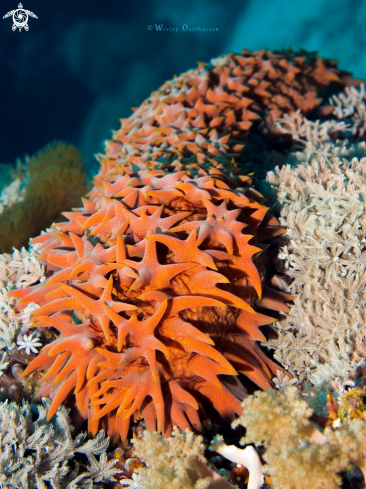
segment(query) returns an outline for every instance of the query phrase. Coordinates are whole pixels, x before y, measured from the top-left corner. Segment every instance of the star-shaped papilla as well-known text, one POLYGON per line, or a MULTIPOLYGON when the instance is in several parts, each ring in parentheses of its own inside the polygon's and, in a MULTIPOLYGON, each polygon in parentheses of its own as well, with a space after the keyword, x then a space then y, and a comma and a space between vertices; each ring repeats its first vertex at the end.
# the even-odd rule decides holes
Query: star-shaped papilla
POLYGON ((173 232, 188 231, 199 228, 199 232, 197 242, 198 247, 205 239, 209 239, 211 241, 217 241, 223 244, 229 253, 233 254, 234 238, 241 236, 241 230, 247 225, 236 220, 241 212, 241 209, 237 209, 230 211, 227 210, 226 202, 222 202, 220 206, 216 206, 208 200, 204 198, 202 200, 207 210, 208 214, 206 220, 191 221, 175 227, 169 230, 173 232))
POLYGON ((44 282, 44 287, 49 287, 59 282, 67 280, 71 271, 73 266, 78 264, 84 257, 92 253, 94 246, 89 240, 83 240, 78 236, 73 233, 69 233, 73 242, 74 252, 64 253, 57 255, 55 254, 47 255, 46 259, 48 263, 56 264, 62 268, 55 273, 44 282), (67 257, 71 254, 70 258, 67 257))
POLYGON ((154 289, 163 289, 169 287, 171 279, 177 275, 196 266, 196 263, 175 264, 163 265, 158 262, 156 247, 155 241, 147 241, 145 249, 144 258, 139 262, 127 259, 122 261, 126 266, 130 268, 132 273, 133 273, 137 270, 139 277, 134 282, 130 288, 130 290, 134 290, 145 287, 149 290, 154 289))
POLYGON ((162 170, 149 168, 147 169, 140 169, 136 172, 131 173, 128 175, 128 179, 124 177, 116 180, 113 184, 109 184, 105 185, 106 194, 117 198, 122 198, 124 204, 130 208, 135 208, 137 199, 138 201, 138 206, 147 205, 146 198, 147 197, 146 192, 153 190, 152 179, 165 174, 162 170))
MULTIPOLYGON (((258 228, 257 236, 259 241, 261 242, 266 239, 270 238, 286 233, 286 229, 280 227, 279 221, 271 214, 267 212, 262 220, 260 215, 258 220, 261 220, 260 224, 261 224, 258 228)), ((250 218, 257 217, 257 214, 251 214, 250 218)))
POLYGON ((184 197, 184 193, 175 188, 171 187, 172 188, 168 188, 155 190, 153 188, 147 189, 144 190, 144 195, 146 198, 151 197, 158 200, 159 203, 169 205, 173 200, 178 198, 180 197, 184 197))
POLYGON ((38 236, 30 240, 30 245, 37 245, 37 250, 41 255, 45 251, 52 250, 54 248, 62 245, 62 241, 59 235, 60 232, 61 235, 68 236, 68 235, 60 231, 49 230, 48 232, 43 232, 38 236))
POLYGON ((75 278, 80 274, 89 273, 90 279, 94 276, 99 276, 103 277, 105 281, 102 286, 106 285, 107 281, 104 276, 111 271, 122 266, 117 263, 108 263, 116 257, 116 247, 104 248, 99 242, 88 255, 84 256, 76 263, 72 266, 72 270, 67 280, 71 280, 75 278))
POLYGON ((71 232, 76 234, 80 236, 83 234, 83 225, 79 222, 85 222, 87 219, 83 212, 64 212, 60 213, 70 221, 66 222, 55 223, 51 226, 56 229, 65 233, 71 232))
MULTIPOLYGON (((108 427, 108 436, 110 439, 112 445, 116 446, 121 439, 122 441, 122 446, 127 449, 128 443, 128 433, 130 426, 130 418, 125 419, 121 416, 117 416, 115 411, 110 411, 105 418, 105 422, 108 427)), ((99 406, 91 406, 90 409, 94 409, 98 408, 99 411, 99 406)), ((99 419, 93 422, 99 425, 99 419)), ((156 417, 155 421, 154 430, 156 427, 156 417)), ((90 418, 92 420, 95 415, 90 418)))
MULTIPOLYGON (((124 265, 124 261, 127 257, 125 246, 124 244, 126 236, 118 236, 116 244, 117 249, 116 258, 116 262, 118 265, 118 271, 117 269, 119 283, 118 283, 121 288, 125 290, 125 289, 130 287, 132 283, 132 278, 137 279, 139 275, 129 267, 124 265)), ((143 245, 143 248, 138 256, 141 258, 143 257, 145 245, 146 241, 142 241, 143 245)), ((131 245, 130 249, 135 249, 135 247, 131 245)), ((129 258, 131 255, 129 252, 129 258)))
POLYGON ((160 229, 162 233, 167 231, 179 221, 184 219, 189 216, 192 212, 182 212, 174 214, 164 218, 161 217, 164 210, 164 204, 159 207, 155 206, 154 212, 150 215, 145 212, 150 211, 152 206, 148 206, 138 209, 138 216, 136 211, 130 211, 126 208, 122 208, 125 215, 129 220, 131 229, 137 243, 147 236, 148 231, 154 232, 158 229, 160 229))
POLYGON ((119 379, 121 375, 123 369, 119 365, 123 354, 110 351, 104 348, 96 347, 97 351, 106 358, 98 364, 100 368, 100 372, 88 381, 87 386, 93 386, 98 384, 106 380, 112 380, 119 379))
POLYGON ((112 389, 112 392, 99 399, 92 401, 91 405, 97 405, 106 404, 93 419, 99 419, 118 407, 117 414, 126 419, 133 415, 135 411, 140 409, 145 398, 150 395, 153 400, 157 418, 157 431, 160 433, 163 427, 165 416, 165 405, 159 375, 156 383, 153 379, 151 369, 146 366, 140 365, 132 365, 122 374, 122 378, 117 380, 103 382, 102 387, 93 397, 101 396, 112 389))
MULTIPOLYGON (((97 434, 99 426, 99 420, 91 421, 94 416, 96 416, 99 411, 99 406, 90 406, 90 401, 92 396, 97 392, 99 388, 99 384, 96 383, 92 386, 84 385, 80 391, 75 394, 76 405, 80 413, 82 418, 88 420, 88 433, 93 436, 97 434)), ((87 372, 87 378, 94 378, 97 374, 100 369, 99 364, 94 362, 89 364, 87 372)))
POLYGON ((156 176, 161 175, 161 176, 165 175, 165 172, 161 170, 157 170, 143 169, 144 170, 139 170, 135 176, 131 176, 131 178, 129 182, 128 181, 128 186, 133 187, 141 187, 150 186, 152 183, 152 179, 156 176))
MULTIPOLYGON (((163 335, 174 340, 180 341, 180 338, 186 337, 213 346, 215 345, 214 341, 207 335, 191 324, 181 319, 178 314, 179 311, 187 309, 191 309, 197 307, 226 307, 226 305, 219 301, 205 297, 195 296, 187 296, 184 298, 188 299, 185 304, 179 305, 178 298, 171 298, 169 301, 169 309, 167 312, 167 316, 158 331, 163 335)), ((152 300, 152 296, 149 297, 149 294, 155 294, 155 292, 149 292, 139 296, 139 299, 146 300, 152 300)))
POLYGON ((240 192, 240 188, 233 190, 220 188, 219 180, 212 178, 210 182, 207 182, 204 186, 205 189, 209 190, 212 199, 223 200, 228 203, 230 200, 238 208, 252 207, 256 208, 260 207, 260 204, 253 202, 247 197, 240 192))
MULTIPOLYGON (((61 269, 67 268, 73 265, 77 260, 81 258, 86 254, 90 253, 94 246, 89 241, 81 239, 80 237, 73 233, 69 233, 67 241, 60 246, 74 249, 74 251, 69 251, 54 249, 44 252, 40 256, 41 259, 52 265, 61 269)), ((62 234, 59 231, 58 234, 62 234)))
POLYGON ((71 210, 76 211, 84 213, 82 214, 90 215, 94 213, 95 211, 95 204, 89 200, 84 197, 81 197, 81 199, 83 203, 83 207, 81 208, 74 208, 71 210))
MULTIPOLYGON (((212 339, 189 323, 183 320, 179 316, 179 312, 188 309, 199 307, 216 307, 225 308, 227 307, 223 302, 207 297, 191 295, 171 298, 169 295, 159 291, 152 291, 139 296, 139 300, 150 301, 156 301, 160 309, 161 305, 168 301, 168 307, 166 316, 159 330, 161 334, 177 341, 181 343, 186 352, 193 352, 211 359, 215 362, 217 374, 236 375, 235 371, 230 364, 217 350, 213 348, 215 344, 212 339)), ((216 383, 219 382, 216 377, 216 383)))
MULTIPOLYGON (((63 321, 57 318, 63 314, 56 315, 51 317, 45 316, 38 317, 38 321, 33 325, 36 327, 54 327, 61 332, 61 336, 54 341, 48 352, 48 356, 52 357, 64 352, 68 352, 68 359, 55 379, 54 384, 58 383, 65 379, 73 370, 77 370, 77 381, 75 389, 75 394, 81 389, 85 380, 88 366, 95 353, 94 347, 100 340, 100 335, 87 323, 77 325, 66 321, 63 321)), ((43 380, 54 377, 52 376, 59 368, 59 360, 58 358, 44 376, 43 380)), ((31 362, 28 366, 24 375, 26 375, 35 369, 31 362)))
MULTIPOLYGON (((30 287, 25 287, 21 289, 16 289, 8 293, 8 297, 14 297, 18 299, 17 308, 20 311, 26 308, 29 303, 35 303, 42 306, 53 300, 47 296, 44 286, 44 282, 30 287)), ((49 288, 49 291, 53 291, 59 288, 58 284, 54 284, 53 286, 49 288)))
POLYGON ((193 391, 197 391, 208 399, 209 399, 211 404, 227 423, 231 423, 235 418, 235 413, 241 415, 243 410, 241 403, 227 388, 222 386, 220 387, 211 382, 202 380, 202 382, 196 382, 190 385, 190 386, 193 391))
POLYGON ((123 367, 135 361, 138 357, 142 356, 149 362, 152 373, 153 381, 157 382, 157 371, 156 350, 162 351, 168 359, 169 354, 168 349, 165 345, 154 336, 154 330, 158 327, 161 320, 165 313, 167 305, 166 299, 159 307, 153 315, 146 319, 139 321, 135 313, 129 320, 126 320, 113 311, 111 308, 105 305, 103 307, 108 316, 118 329, 118 350, 121 351, 123 343, 127 335, 130 334, 130 341, 134 346, 129 347, 123 354, 119 364, 122 368, 123 367))
POLYGON ((262 251, 262 249, 258 247, 254 246, 248 244, 249 240, 254 237, 251 235, 241 235, 236 238, 236 242, 238 250, 239 256, 233 255, 229 263, 230 268, 242 273, 249 277, 250 280, 260 299, 262 295, 262 291, 261 280, 258 270, 253 261, 253 256, 257 253, 262 251))
POLYGON ((50 360, 52 361, 46 374, 43 376, 42 381, 49 379, 53 380, 53 385, 61 383, 54 396, 48 414, 49 420, 57 410, 60 405, 66 398, 71 389, 74 388, 74 394, 78 393, 85 387, 86 381, 96 374, 98 363, 103 359, 102 355, 96 351, 94 347, 100 340, 100 336, 90 324, 84 324, 76 325, 62 319, 69 316, 61 313, 51 317, 41 316, 36 324, 37 327, 49 327, 53 326, 61 332, 61 336, 53 342, 45 347, 35 359, 28 365, 23 375, 27 375, 36 370, 45 369, 48 365, 50 360), (49 358, 56 356, 55 360, 49 358))
POLYGON ((255 303, 260 307, 277 311, 280 311, 288 313, 291 309, 284 303, 286 302, 295 300, 293 296, 282 291, 270 288, 267 284, 264 287, 264 292, 262 298, 255 303))
POLYGON ((197 242, 197 230, 193 229, 186 240, 181 240, 172 236, 159 234, 148 236, 145 239, 159 242, 165 245, 173 251, 175 255, 175 261, 181 263, 194 262, 212 269, 217 270, 215 263, 211 255, 199 249, 197 242))
POLYGON ((233 335, 235 339, 227 337, 220 338, 220 346, 226 358, 230 361, 237 371, 248 377, 251 381, 258 385, 261 389, 266 390, 273 387, 271 380, 271 372, 262 356, 258 354, 255 342, 241 335, 233 335))
POLYGON ((235 322, 236 327, 248 338, 255 341, 266 342, 267 340, 266 338, 259 328, 261 326, 274 323, 276 319, 270 317, 259 313, 253 314, 243 310, 240 310, 235 322))
MULTIPOLYGON (((175 380, 171 380, 164 385, 164 396, 167 407, 169 404, 169 397, 171 398, 171 407, 169 410, 171 421, 164 429, 163 436, 167 437, 171 436, 172 428, 172 423, 174 423, 182 429, 182 430, 191 429, 191 424, 197 431, 202 431, 202 427, 198 412, 199 406, 196 399, 175 380), (168 391, 170 396, 168 396, 168 391)), ((146 424, 149 430, 150 426, 154 431, 156 422, 156 416, 154 412, 148 414, 146 408, 141 412, 147 423, 151 415, 153 423, 150 425, 146 424)))
POLYGON ((58 272, 45 281, 44 286, 48 287, 56 283, 74 278, 84 279, 86 276, 76 277, 80 274, 89 273, 89 283, 81 284, 80 288, 86 290, 92 293, 99 293, 98 289, 106 286, 107 281, 104 275, 120 266, 117 264, 108 264, 116 255, 116 247, 104 248, 99 242, 95 247, 87 240, 83 241, 79 237, 75 237, 80 240, 77 250, 79 258, 73 265, 58 272))
POLYGON ((185 109, 182 103, 178 103, 172 104, 168 104, 164 103, 160 104, 154 114, 154 119, 158 122, 159 126, 165 126, 170 123, 172 123, 177 117, 180 111, 185 109))
POLYGON ((154 190, 164 189, 169 188, 174 188, 175 185, 180 182, 186 173, 185 169, 184 171, 180 171, 166 174, 162 177, 153 177, 151 181, 154 190))
POLYGON ((184 194, 184 198, 190 202, 195 205, 200 205, 203 203, 203 199, 211 199, 211 194, 206 190, 202 189, 196 181, 192 179, 192 182, 181 182, 175 185, 175 189, 181 190, 184 194))
MULTIPOLYGON (((131 258, 143 258, 145 250, 146 244, 147 242, 144 240, 140 241, 140 242, 133 245, 128 245, 127 243, 128 257, 131 258)), ((149 236, 149 231, 148 234, 149 236)))
POLYGON ((50 264, 55 265, 54 269, 64 269, 69 267, 73 265, 80 257, 76 251, 61 252, 58 250, 52 250, 52 253, 43 253, 42 260, 46 260, 50 264))
MULTIPOLYGON (((31 244, 38 244, 38 260, 42 261, 47 259, 48 255, 55 254, 62 252, 59 248, 65 249, 66 248, 74 248, 74 243, 69 234, 66 234, 61 231, 53 231, 53 232, 41 234, 40 238, 48 236, 50 240, 48 246, 44 240, 38 241, 38 239, 31 240, 31 244)), ((50 263, 47 268, 50 270, 57 270, 58 266, 52 266, 50 263)))
POLYGON ((224 303, 255 314, 255 311, 242 299, 236 295, 222 289, 217 288, 215 284, 222 283, 230 283, 229 279, 221 274, 207 269, 199 265, 194 269, 190 270, 187 274, 189 278, 186 282, 191 294, 195 294, 214 298, 220 300, 224 303))
POLYGON ((109 325, 110 319, 103 309, 102 304, 107 304, 115 310, 119 312, 129 310, 137 310, 136 306, 126 303, 117 301, 113 301, 111 296, 113 287, 113 278, 111 275, 101 297, 97 300, 89 297, 75 288, 65 284, 61 284, 61 286, 70 297, 55 300, 38 309, 33 312, 33 318, 58 312, 65 310, 77 310, 88 311, 92 316, 98 320, 107 341, 110 341, 110 334, 109 325))
POLYGON ((116 236, 125 234, 129 224, 129 220, 126 217, 123 211, 125 209, 124 205, 114 198, 110 207, 110 211, 107 212, 103 220, 100 224, 96 225, 90 234, 95 235, 101 233, 111 233, 111 239, 115 238, 116 236))
POLYGON ((20 310, 25 308, 28 303, 33 302, 37 303, 39 305, 44 305, 52 300, 51 296, 49 296, 49 293, 55 291, 58 287, 58 282, 68 279, 73 264, 77 263, 77 259, 80 259, 85 253, 89 253, 93 248, 93 245, 88 241, 84 241, 78 236, 73 233, 70 233, 70 240, 75 250, 74 252, 63 253, 57 254, 53 249, 52 253, 46 254, 45 260, 49 263, 53 263, 58 266, 65 266, 66 268, 57 271, 42 283, 37 285, 12 291, 8 294, 12 297, 20 298, 17 308, 20 310))
POLYGON ((129 182, 131 178, 129 174, 126 174, 119 176, 114 182, 110 183, 108 181, 104 181, 103 184, 105 191, 105 196, 110 198, 115 196, 120 192, 126 189, 129 182))
POLYGON ((99 201, 101 205, 101 209, 100 209, 90 216, 85 222, 82 229, 88 229, 92 227, 92 226, 96 226, 102 223, 107 216, 112 217, 114 209, 113 208, 113 204, 112 199, 108 197, 105 197, 99 201))
POLYGON ((133 209, 140 206, 149 205, 146 198, 145 192, 152 189, 152 185, 145 185, 147 186, 137 188, 132 186, 130 186, 116 194, 114 198, 121 198, 123 204, 130 209, 133 209))
POLYGON ((220 188, 226 188, 228 191, 232 188, 237 188, 239 183, 244 183, 251 178, 248 176, 239 176, 234 173, 232 168, 228 169, 220 165, 217 167, 212 167, 208 170, 210 175, 216 177, 216 179, 222 183, 227 182, 230 186, 226 185, 225 187, 220 184, 220 188))
MULTIPOLYGON (((217 355, 217 359, 220 360, 220 364, 216 359, 211 359, 206 355, 201 353, 194 355, 190 357, 184 371, 185 376, 190 377, 198 376, 205 380, 220 390, 224 389, 217 375, 226 375, 237 376, 238 374, 235 369, 225 357, 215 350, 217 355)), ((187 347, 186 351, 195 352, 195 350, 189 350, 190 341, 186 341, 182 346, 187 347)))
POLYGON ((152 189, 152 185, 148 185, 141 188, 135 188, 127 189, 117 196, 121 196, 123 204, 130 209, 134 209, 143 206, 160 203, 161 202, 154 202, 154 199, 151 199, 151 196, 148 195, 148 192, 152 189), (130 193, 126 192, 130 191, 130 193))

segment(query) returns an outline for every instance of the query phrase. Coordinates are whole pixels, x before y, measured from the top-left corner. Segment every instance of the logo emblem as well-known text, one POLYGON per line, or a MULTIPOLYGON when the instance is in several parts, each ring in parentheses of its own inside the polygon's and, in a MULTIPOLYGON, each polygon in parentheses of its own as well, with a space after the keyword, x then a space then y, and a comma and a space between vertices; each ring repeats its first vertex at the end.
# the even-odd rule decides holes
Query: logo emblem
POLYGON ((12 30, 15 31, 18 27, 20 32, 23 27, 27 32, 29 30, 28 21, 28 16, 38 19, 38 17, 32 12, 28 10, 23 9, 23 5, 19 2, 18 9, 8 12, 5 16, 4 14, 3 19, 7 18, 11 16, 13 17, 13 21, 12 30))

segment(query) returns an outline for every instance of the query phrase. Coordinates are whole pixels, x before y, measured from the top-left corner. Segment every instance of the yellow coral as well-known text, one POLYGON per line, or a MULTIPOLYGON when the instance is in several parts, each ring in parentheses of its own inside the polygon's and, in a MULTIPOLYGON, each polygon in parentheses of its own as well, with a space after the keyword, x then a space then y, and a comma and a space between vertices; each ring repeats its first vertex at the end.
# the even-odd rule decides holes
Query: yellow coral
POLYGON ((347 419, 337 428, 326 427, 322 434, 310 419, 312 412, 306 401, 300 399, 295 387, 291 386, 285 389, 283 395, 271 389, 266 392, 258 392, 244 400, 242 404, 244 413, 232 426, 243 425, 246 429, 246 436, 242 438, 241 443, 263 445, 266 449, 264 456, 267 464, 266 468, 271 477, 272 484, 275 489, 301 489, 308 487, 314 489, 338 489, 342 481, 339 473, 348 469, 355 464, 366 474, 366 423, 360 419, 347 419))
POLYGON ((30 237, 37 235, 59 217, 61 212, 80 204, 80 197, 85 194, 86 190, 82 156, 78 150, 71 144, 60 141, 54 141, 46 146, 31 157, 26 158, 25 168, 26 172, 24 198, 19 202, 5 208, 0 217, 1 234, 0 239, 0 253, 10 252, 13 246, 19 249, 27 243, 30 237))

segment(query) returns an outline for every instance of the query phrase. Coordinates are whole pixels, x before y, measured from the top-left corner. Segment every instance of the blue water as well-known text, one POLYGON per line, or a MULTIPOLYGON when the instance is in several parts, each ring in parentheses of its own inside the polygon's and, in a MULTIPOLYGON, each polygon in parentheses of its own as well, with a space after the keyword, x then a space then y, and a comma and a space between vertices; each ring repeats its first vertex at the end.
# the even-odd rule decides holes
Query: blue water
POLYGON ((80 148, 90 173, 94 170, 93 154, 103 150, 103 140, 110 137, 112 129, 119 129, 118 118, 129 116, 131 107, 138 105, 165 80, 196 65, 196 61, 206 61, 230 50, 292 47, 318 51, 321 55, 339 60, 341 68, 352 71, 355 77, 366 78, 365 48, 366 38, 364 26, 366 18, 366 3, 360 0, 347 1, 311 0, 306 2, 283 0, 168 0, 133 2, 123 2, 115 0, 80 2, 67 0, 57 3, 32 0, 22 6, 37 15, 38 19, 28 17, 29 30, 12 30, 12 18, 1 19, 6 13, 17 8, 17 0, 5 0, 0 4, 0 77, 1 99, 0 122, 0 163, 14 163, 16 158, 33 153, 53 139, 63 139, 74 143, 80 148))

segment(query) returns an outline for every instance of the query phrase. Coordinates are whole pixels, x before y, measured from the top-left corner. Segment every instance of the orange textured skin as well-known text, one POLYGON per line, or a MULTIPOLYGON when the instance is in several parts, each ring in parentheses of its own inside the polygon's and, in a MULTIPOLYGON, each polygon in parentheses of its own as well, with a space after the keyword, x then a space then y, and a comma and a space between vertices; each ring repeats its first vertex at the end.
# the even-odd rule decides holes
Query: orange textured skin
POLYGON ((291 52, 276 54, 266 51, 251 53, 243 51, 241 56, 229 54, 167 82, 127 118, 121 120, 122 126, 106 144, 106 155, 99 156, 101 167, 84 207, 65 214, 67 222, 54 224, 52 229, 34 239, 48 274, 46 282, 12 294, 20 298, 20 308, 33 301, 42 306, 33 313, 34 326, 56 328, 60 333, 59 339, 45 347, 26 369, 25 374, 38 370, 45 370, 38 396, 50 395, 52 402, 48 416, 52 416, 60 404, 73 395, 81 415, 88 420, 91 434, 104 426, 114 442, 126 439, 131 421, 144 416, 147 427, 169 437, 173 426, 200 428, 208 406, 212 407, 229 422, 241 412, 240 401, 246 392, 235 379, 239 371, 263 389, 272 387, 272 379, 279 367, 263 354, 257 342, 266 340, 259 327, 274 322, 271 317, 255 311, 257 306, 277 311, 289 311, 285 303, 292 297, 263 285, 266 271, 256 267, 256 256, 264 251, 263 241, 284 232, 265 206, 263 197, 251 187, 251 176, 242 176, 236 160, 242 150, 245 133, 256 119, 267 120, 299 108, 307 113, 319 104, 318 90, 332 82, 342 83, 345 74, 337 70, 336 63, 291 52))

